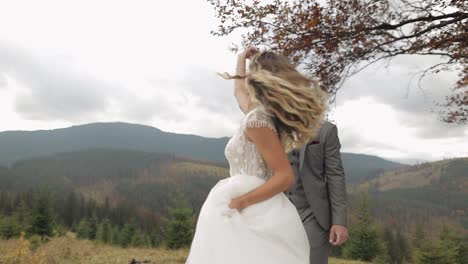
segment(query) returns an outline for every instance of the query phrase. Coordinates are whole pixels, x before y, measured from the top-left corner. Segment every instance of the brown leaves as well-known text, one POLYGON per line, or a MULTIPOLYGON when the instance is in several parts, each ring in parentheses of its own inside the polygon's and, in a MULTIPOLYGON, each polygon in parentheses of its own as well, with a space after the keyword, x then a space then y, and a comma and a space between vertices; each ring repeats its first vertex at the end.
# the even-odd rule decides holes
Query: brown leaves
POLYGON ((308 30, 315 26, 319 23, 319 20, 315 18, 312 18, 306 26, 306 30, 307 28, 308 30))
MULTIPOLYGON (((371 1, 353 0, 327 0, 325 5, 315 0, 289 1, 273 0, 267 5, 258 0, 244 1, 230 1, 206 0, 213 5, 221 25, 213 34, 221 36, 229 35, 234 29, 243 29, 248 32, 243 36, 242 45, 260 45, 284 54, 294 62, 301 62, 312 76, 319 77, 330 93, 335 93, 346 79, 362 69, 362 65, 404 54, 441 56, 449 59, 449 65, 461 65, 462 69, 457 87, 467 87, 468 33, 468 0, 421 0, 407 1, 375 0, 371 1), (451 10, 443 14, 438 10, 451 10)), ((468 115, 466 111, 466 100, 462 97, 454 94, 454 101, 447 107, 451 122, 458 122, 468 115)))

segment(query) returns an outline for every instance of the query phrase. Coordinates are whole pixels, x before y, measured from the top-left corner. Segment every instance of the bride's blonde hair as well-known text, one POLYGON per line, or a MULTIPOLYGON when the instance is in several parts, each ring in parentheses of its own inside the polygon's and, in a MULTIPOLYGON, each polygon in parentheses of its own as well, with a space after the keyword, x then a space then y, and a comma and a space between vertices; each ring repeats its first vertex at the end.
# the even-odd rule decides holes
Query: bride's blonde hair
POLYGON ((327 93, 320 88, 319 83, 306 77, 297 71, 294 65, 290 64, 285 57, 269 51, 254 55, 250 60, 249 71, 246 76, 231 76, 227 74, 221 75, 227 79, 247 78, 247 82, 250 96, 252 101, 261 104, 268 114, 272 115, 286 152, 290 151, 294 148, 300 147, 314 137, 322 124, 325 113, 327 109, 326 99, 327 93))

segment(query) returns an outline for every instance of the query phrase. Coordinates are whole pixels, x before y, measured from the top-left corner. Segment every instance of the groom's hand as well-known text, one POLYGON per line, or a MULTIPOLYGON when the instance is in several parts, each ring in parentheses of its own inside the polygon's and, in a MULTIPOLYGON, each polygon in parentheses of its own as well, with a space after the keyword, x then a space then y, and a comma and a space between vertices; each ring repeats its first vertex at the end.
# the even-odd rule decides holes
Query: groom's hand
POLYGON ((348 231, 346 227, 341 225, 333 225, 331 228, 330 232, 329 241, 332 245, 338 246, 341 245, 347 240, 348 236, 348 231))

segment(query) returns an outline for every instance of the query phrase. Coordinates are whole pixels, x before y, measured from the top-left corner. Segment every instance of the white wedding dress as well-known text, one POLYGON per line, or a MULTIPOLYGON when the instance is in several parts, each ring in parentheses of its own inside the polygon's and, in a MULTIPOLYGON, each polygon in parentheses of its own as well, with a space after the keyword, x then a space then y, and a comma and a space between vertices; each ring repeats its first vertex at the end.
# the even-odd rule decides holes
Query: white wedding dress
POLYGON ((272 171, 268 168, 254 144, 245 137, 244 132, 246 127, 268 127, 276 132, 271 117, 262 108, 257 107, 245 115, 238 130, 226 145, 225 153, 230 165, 230 177, 219 181, 211 190, 201 209, 197 223, 195 234, 186 264, 309 264, 309 244, 303 224, 295 207, 284 193, 280 193, 267 200, 247 207, 240 213, 236 210, 228 208, 231 199, 248 192, 263 184, 272 175, 272 171))

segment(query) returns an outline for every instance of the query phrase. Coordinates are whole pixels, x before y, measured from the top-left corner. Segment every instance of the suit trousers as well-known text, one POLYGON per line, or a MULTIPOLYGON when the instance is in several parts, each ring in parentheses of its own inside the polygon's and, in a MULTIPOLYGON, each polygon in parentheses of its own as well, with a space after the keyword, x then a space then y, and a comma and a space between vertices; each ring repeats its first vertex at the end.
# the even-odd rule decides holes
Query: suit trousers
POLYGON ((311 214, 309 217, 305 218, 303 223, 306 231, 310 246, 310 264, 328 264, 329 246, 330 248, 329 237, 329 231, 323 229, 319 224, 314 214, 311 214))

